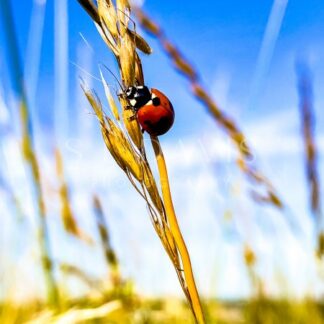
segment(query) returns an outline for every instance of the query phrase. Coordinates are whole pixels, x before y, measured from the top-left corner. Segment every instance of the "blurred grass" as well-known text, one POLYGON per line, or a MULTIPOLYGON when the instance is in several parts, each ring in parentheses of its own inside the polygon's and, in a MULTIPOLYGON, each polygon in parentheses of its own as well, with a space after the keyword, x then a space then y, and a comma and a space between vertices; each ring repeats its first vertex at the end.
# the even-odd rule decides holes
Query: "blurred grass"
POLYGON ((297 67, 298 83, 300 102, 300 115, 302 134, 304 143, 305 159, 305 174, 306 174, 309 187, 309 199, 311 211, 312 211, 317 222, 320 224, 321 210, 320 182, 318 168, 318 153, 317 144, 315 140, 315 124, 316 118, 313 103, 313 87, 311 73, 305 62, 304 64, 300 63, 297 67))
MULTIPOLYGON (((97 228, 106 260, 111 276, 103 279, 93 278, 74 265, 62 264, 60 270, 87 283, 91 293, 76 300, 67 294, 62 293, 65 287, 61 286, 57 287, 64 301, 55 309, 42 301, 28 300, 18 305, 3 297, 0 307, 0 323, 156 323, 193 323, 193 319, 185 301, 175 298, 145 298, 140 291, 136 291, 132 280, 122 278, 118 257, 110 242, 110 235, 101 204, 97 197, 93 197, 97 228)), ((255 269, 256 257, 254 250, 247 246, 244 252, 245 260, 254 294, 250 300, 226 302, 217 300, 207 300, 203 301, 207 323, 324 323, 324 304, 310 298, 298 301, 285 299, 270 299, 262 292, 262 282, 255 269)), ((8 43, 12 47, 13 73, 15 82, 21 97, 20 111, 23 134, 23 148, 25 157, 32 171, 40 215, 41 243, 43 267, 49 277, 50 285, 55 285, 51 272, 51 260, 47 245, 48 236, 45 217, 45 207, 41 189, 42 177, 34 148, 32 127, 21 72, 19 56, 13 28, 9 27, 12 34, 8 43)), ((155 33, 161 37, 164 47, 178 68, 193 82, 195 95, 208 105, 214 109, 214 116, 235 142, 243 157, 240 166, 243 171, 257 183, 265 185, 268 189, 267 201, 278 207, 282 207, 282 203, 267 180, 254 169, 250 169, 248 163, 250 152, 246 144, 244 135, 232 120, 227 117, 213 102, 204 89, 200 86, 197 74, 172 44, 159 32, 155 33)), ((61 215, 66 231, 82 238, 85 237, 79 228, 71 206, 69 187, 64 172, 63 158, 58 150, 56 155, 57 177, 60 183, 61 215)), ((309 138, 309 133, 313 133, 313 123, 307 123, 316 117, 301 115, 304 122, 306 157, 309 163, 308 168, 316 165, 310 165, 314 147, 313 138, 309 138)), ((320 210, 319 189, 313 191, 313 210, 320 210)), ((308 93, 304 93, 300 103, 307 109, 312 108, 308 99, 308 93)), ((313 172, 308 171, 310 185, 314 185, 313 172)), ((93 19, 98 20, 92 7, 88 7, 93 19)), ((324 250, 323 235, 320 235, 320 250, 324 250)), ((7 14, 8 24, 13 24, 12 19, 7 14)), ((65 69, 64 58, 60 68, 65 69)), ((57 132, 61 136, 65 127, 57 132)), ((68 79, 62 72, 61 79, 68 79)), ((0 0, 2 5, 6 4, 6 0, 0 0)), ((138 148, 143 144, 139 141, 138 148)), ((62 28, 62 34, 67 32, 62 28)), ((60 118, 56 122, 58 127, 60 118)), ((58 101, 64 100, 58 97, 58 101)))
MULTIPOLYGON (((100 300, 93 301, 85 299, 72 302, 59 312, 54 312, 38 302, 32 302, 21 307, 13 304, 4 304, 0 306, 0 317, 1 323, 11 324, 26 323, 104 323, 136 323, 140 324, 149 323, 174 324, 194 323, 190 311, 183 300, 172 298, 166 298, 144 299, 136 296, 128 297, 124 296, 122 299, 100 300)), ((233 324, 245 323, 250 324, 324 324, 324 303, 317 303, 309 299, 301 301, 291 301, 284 299, 275 300, 264 298, 257 298, 250 301, 233 301, 229 302, 212 300, 205 300, 203 304, 206 312, 206 323, 233 324)))
POLYGON ((40 255, 40 262, 43 270, 45 282, 47 290, 47 296, 48 302, 54 305, 58 303, 58 293, 55 280, 53 273, 53 268, 46 216, 46 211, 42 185, 41 180, 41 176, 38 158, 34 148, 34 135, 32 122, 25 89, 25 85, 23 71, 21 63, 17 37, 11 7, 11 3, 7 0, 0 1, 0 11, 2 15, 2 21, 6 36, 8 55, 8 64, 10 67, 10 71, 14 88, 19 101, 19 114, 20 120, 15 122, 19 123, 21 130, 21 153, 25 160, 25 164, 30 176, 30 185, 34 200, 35 209, 37 216, 37 220, 40 255))
POLYGON ((181 51, 170 41, 165 32, 157 23, 140 8, 136 8, 135 13, 137 19, 141 27, 148 33, 156 38, 165 54, 169 57, 175 68, 178 71, 188 80, 190 86, 190 90, 195 98, 199 100, 219 126, 233 142, 239 154, 237 160, 237 164, 240 169, 253 184, 252 198, 259 202, 267 203, 283 210, 285 206, 283 201, 269 179, 266 178, 253 162, 253 158, 255 154, 252 150, 245 135, 238 125, 238 123, 223 110, 220 107, 212 97, 202 82, 198 70, 189 62, 181 51), (261 188, 265 189, 265 194, 261 193, 261 188))

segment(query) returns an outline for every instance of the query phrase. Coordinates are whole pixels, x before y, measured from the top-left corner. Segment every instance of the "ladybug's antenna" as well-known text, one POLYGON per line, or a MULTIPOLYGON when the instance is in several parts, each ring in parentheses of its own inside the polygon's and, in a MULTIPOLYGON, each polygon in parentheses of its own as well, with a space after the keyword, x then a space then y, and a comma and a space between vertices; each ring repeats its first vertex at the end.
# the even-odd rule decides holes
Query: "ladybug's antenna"
POLYGON ((119 85, 123 93, 124 92, 125 92, 124 88, 118 79, 115 75, 106 65, 102 64, 101 64, 107 71, 108 69, 108 72, 112 75, 119 85))

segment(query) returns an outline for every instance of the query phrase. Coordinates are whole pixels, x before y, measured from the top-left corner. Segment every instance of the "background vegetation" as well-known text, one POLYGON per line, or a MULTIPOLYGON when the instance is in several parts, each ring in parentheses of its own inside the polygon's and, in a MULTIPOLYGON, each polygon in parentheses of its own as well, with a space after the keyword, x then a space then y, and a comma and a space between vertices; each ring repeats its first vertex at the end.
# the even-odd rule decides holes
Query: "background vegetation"
MULTIPOLYGON (((318 108, 323 100, 316 90, 323 84, 314 77, 322 68, 309 54, 297 49, 288 61, 295 79, 292 85, 290 74, 270 87, 274 97, 287 82, 295 90, 293 118, 281 115, 270 116, 262 122, 237 117, 231 104, 227 105, 195 62, 195 55, 190 59, 177 43, 176 33, 151 18, 152 7, 127 1, 81 0, 72 2, 35 0, 19 6, 16 1, 2 0, 0 4, 1 15, 0 90, 0 164, 1 210, 0 323, 191 323, 324 323, 323 292, 323 261, 324 241, 321 202, 322 150, 322 115, 318 108), (172 98, 176 111, 176 125, 168 134, 160 138, 142 134, 136 120, 131 120, 127 104, 117 93, 135 82, 162 89, 172 98), (276 138, 281 127, 290 134, 296 119, 292 138, 276 138), (262 152, 276 152, 276 159, 262 157, 262 152), (299 153, 291 160, 287 159, 288 152, 299 153), (253 127, 262 129, 253 136, 253 127), (272 165, 275 172, 269 172, 268 164, 272 165)), ((262 91, 271 71, 271 62, 289 5, 288 1, 269 1, 266 24, 246 105, 251 112, 267 97, 262 91)), ((204 37, 203 15, 185 32, 192 35, 189 52, 195 54, 194 34, 204 37)), ((207 66, 214 65, 213 39, 206 38, 206 48, 199 49, 208 60, 207 66)), ((318 12, 315 21, 324 11, 324 6, 314 1, 318 12)), ((289 91, 281 97, 283 110, 286 100, 291 102, 289 91)), ((157 2, 153 8, 162 14, 166 7, 157 2)), ((324 53, 319 44, 314 51, 319 58, 324 53)), ((219 88, 227 85, 223 77, 219 88)))

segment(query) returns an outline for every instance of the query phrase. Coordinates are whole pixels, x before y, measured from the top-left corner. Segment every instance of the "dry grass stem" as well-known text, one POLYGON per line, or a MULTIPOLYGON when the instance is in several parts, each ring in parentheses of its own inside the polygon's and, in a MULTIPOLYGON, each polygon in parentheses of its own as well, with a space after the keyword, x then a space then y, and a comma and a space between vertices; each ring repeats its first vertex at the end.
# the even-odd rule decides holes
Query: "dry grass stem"
POLYGON ((303 141, 304 141, 305 159, 305 168, 307 180, 309 188, 309 203, 311 211, 315 219, 318 238, 318 243, 317 252, 319 256, 322 256, 324 252, 323 245, 322 213, 321 207, 320 182, 317 162, 318 160, 318 156, 317 147, 315 139, 315 122, 316 118, 312 102, 312 82, 310 72, 306 65, 301 64, 297 66, 299 96, 300 100, 300 116, 303 141))
POLYGON ((302 132, 305 149, 305 159, 307 180, 308 180, 310 191, 310 207, 315 216, 319 218, 321 213, 320 190, 320 186, 317 167, 317 161, 318 157, 317 148, 315 140, 315 115, 312 103, 312 86, 309 71, 306 70, 306 67, 300 67, 299 76, 300 115, 300 117, 302 124, 302 132))
POLYGON ((251 149, 247 143, 246 138, 235 122, 222 111, 205 89, 200 80, 199 74, 178 49, 169 41, 164 32, 158 25, 139 8, 136 7, 135 14, 143 29, 155 36, 160 43, 163 49, 171 59, 178 71, 180 71, 190 82, 192 92, 197 99, 201 101, 208 111, 229 136, 235 144, 240 154, 240 158, 238 160, 238 165, 241 169, 248 177, 254 183, 264 187, 266 191, 266 195, 257 193, 253 193, 253 197, 260 201, 269 203, 279 208, 283 208, 283 204, 275 190, 271 184, 255 167, 251 166, 251 159, 253 156, 251 149))
MULTIPOLYGON (((118 104, 112 97, 102 73, 101 75, 112 117, 105 115, 101 102, 94 92, 82 83, 83 90, 99 121, 103 138, 108 150, 116 162, 126 175, 136 190, 146 202, 153 226, 173 264, 183 290, 197 322, 204 323, 204 318, 194 279, 189 255, 178 224, 172 201, 165 160, 159 142, 157 138, 152 137, 151 142, 153 146, 160 176, 161 196, 146 156, 142 132, 136 119, 129 119, 134 113, 126 108, 130 104, 121 96, 118 104), (122 119, 119 118, 119 111, 122 111, 122 119)), ((145 40, 136 33, 135 26, 130 17, 130 7, 128 1, 117 1, 117 16, 114 3, 110 1, 98 1, 98 11, 90 0, 78 0, 91 16, 105 41, 115 56, 120 70, 121 83, 124 89, 135 84, 144 85, 144 77, 141 62, 136 49, 148 54, 152 52, 145 40), (128 22, 132 22, 133 30, 127 26, 128 22)))
POLYGON ((93 198, 93 204, 96 218, 96 222, 101 241, 106 261, 110 269, 111 273, 111 280, 115 287, 118 287, 121 283, 121 278, 118 259, 116 254, 112 246, 110 241, 110 237, 107 224, 105 218, 102 206, 98 197, 95 195, 93 198))
POLYGON ((90 237, 84 233, 78 225, 74 214, 72 209, 71 204, 68 185, 65 178, 63 161, 62 156, 58 148, 55 151, 56 170, 59 183, 59 194, 61 205, 61 216, 64 227, 67 232, 79 238, 88 243, 93 243, 90 237))
POLYGON ((197 321, 200 323, 204 322, 203 316, 200 310, 200 302, 198 292, 193 279, 192 281, 193 276, 191 263, 188 251, 181 232, 177 219, 173 204, 171 192, 169 184, 167 168, 161 147, 159 141, 157 137, 151 137, 151 140, 156 157, 157 162, 159 171, 163 199, 168 221, 169 223, 171 232, 173 235, 174 242, 178 249, 181 257, 185 280, 187 283, 188 295, 190 296, 191 300, 192 307, 197 317, 197 321))

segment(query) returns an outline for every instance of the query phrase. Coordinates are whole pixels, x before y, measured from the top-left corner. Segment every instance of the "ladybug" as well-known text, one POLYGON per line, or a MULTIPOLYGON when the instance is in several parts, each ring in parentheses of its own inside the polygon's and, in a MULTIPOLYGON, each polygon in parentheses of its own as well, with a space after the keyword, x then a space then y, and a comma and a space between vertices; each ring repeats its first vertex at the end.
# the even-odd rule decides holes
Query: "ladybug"
POLYGON ((125 95, 130 105, 130 108, 135 112, 134 118, 137 118, 143 132, 145 131, 149 134, 155 136, 163 135, 170 129, 173 124, 175 115, 173 107, 170 101, 163 93, 156 89, 150 89, 146 86, 131 86, 125 90, 125 95))

